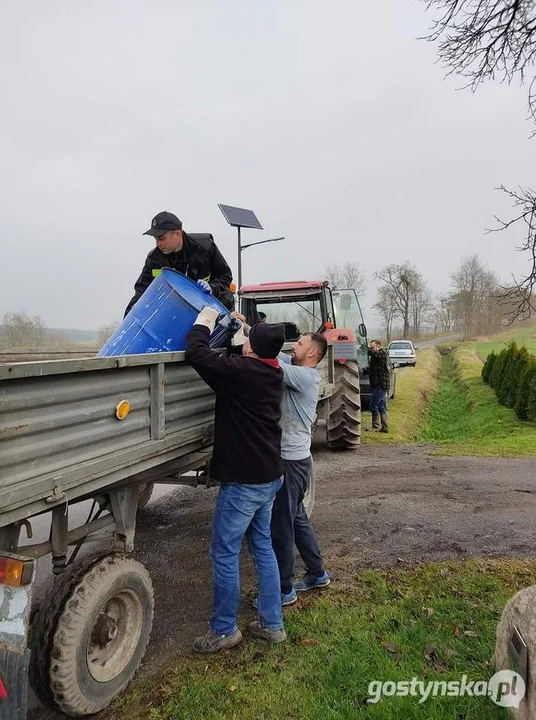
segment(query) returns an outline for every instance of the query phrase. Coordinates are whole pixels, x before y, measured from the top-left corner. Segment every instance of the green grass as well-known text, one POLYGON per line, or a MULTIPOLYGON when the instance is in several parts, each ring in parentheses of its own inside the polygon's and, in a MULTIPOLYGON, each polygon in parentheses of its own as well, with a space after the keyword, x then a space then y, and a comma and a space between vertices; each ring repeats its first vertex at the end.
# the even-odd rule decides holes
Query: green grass
POLYGON ((492 351, 499 352, 505 348, 508 343, 514 340, 520 346, 525 346, 530 353, 536 355, 536 327, 524 327, 515 327, 499 335, 490 338, 477 340, 475 345, 477 354, 484 361, 492 351))
POLYGON ((368 410, 363 411, 362 444, 383 443, 405 443, 414 441, 418 439, 421 426, 426 417, 427 408, 436 388, 440 365, 440 357, 438 352, 434 347, 418 351, 417 367, 403 367, 396 370, 396 392, 395 399, 389 402, 388 408, 389 424, 389 434, 367 432, 364 428, 370 428, 371 422, 371 416, 368 410))
POLYGON ((110 720, 260 720, 327 720, 506 720, 506 715, 487 698, 431 698, 420 705, 415 697, 385 697, 373 705, 367 704, 370 681, 460 680, 463 674, 474 680, 488 680, 494 673, 492 662, 496 626, 505 603, 518 589, 536 583, 536 562, 485 560, 459 563, 442 563, 395 570, 360 570, 331 586, 323 595, 303 600, 300 608, 291 608, 284 614, 289 641, 274 647, 247 637, 239 648, 211 657, 197 657, 189 653, 178 656, 172 666, 155 677, 134 684, 126 696, 118 700, 106 716, 110 720))
POLYGON ((453 353, 443 357, 438 387, 429 407, 427 420, 420 433, 421 440, 439 445, 438 454, 513 457, 536 457, 536 425, 519 420, 513 410, 500 406, 493 390, 484 384, 481 377, 482 362, 477 354, 474 343, 466 343, 456 348, 453 353))

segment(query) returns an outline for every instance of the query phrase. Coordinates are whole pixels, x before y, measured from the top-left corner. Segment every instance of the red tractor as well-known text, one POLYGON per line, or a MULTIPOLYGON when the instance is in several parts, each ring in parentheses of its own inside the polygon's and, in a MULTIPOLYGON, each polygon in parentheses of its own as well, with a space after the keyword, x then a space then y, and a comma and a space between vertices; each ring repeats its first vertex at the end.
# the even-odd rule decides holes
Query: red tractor
MULTIPOLYGON (((262 320, 285 324, 287 342, 295 341, 303 332, 322 332, 333 348, 324 364, 324 381, 318 403, 318 418, 326 420, 328 446, 334 449, 355 448, 360 444, 362 400, 368 402, 370 395, 370 386, 368 376, 369 363, 367 333, 356 292, 352 289, 331 289, 327 281, 294 281, 243 286, 240 291, 240 308, 250 325, 262 320)), ((394 375, 389 396, 394 397, 394 375)))

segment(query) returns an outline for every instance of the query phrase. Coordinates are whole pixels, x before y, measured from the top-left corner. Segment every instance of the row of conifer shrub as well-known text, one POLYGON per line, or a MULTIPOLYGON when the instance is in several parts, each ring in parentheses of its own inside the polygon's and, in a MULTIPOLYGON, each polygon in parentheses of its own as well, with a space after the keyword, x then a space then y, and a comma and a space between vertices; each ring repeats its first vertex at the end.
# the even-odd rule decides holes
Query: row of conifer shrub
POLYGON ((525 347, 519 348, 513 341, 499 353, 491 352, 482 368, 482 375, 483 381, 494 389, 499 402, 507 407, 514 409, 519 418, 525 420, 536 421, 536 357, 530 354, 525 347))

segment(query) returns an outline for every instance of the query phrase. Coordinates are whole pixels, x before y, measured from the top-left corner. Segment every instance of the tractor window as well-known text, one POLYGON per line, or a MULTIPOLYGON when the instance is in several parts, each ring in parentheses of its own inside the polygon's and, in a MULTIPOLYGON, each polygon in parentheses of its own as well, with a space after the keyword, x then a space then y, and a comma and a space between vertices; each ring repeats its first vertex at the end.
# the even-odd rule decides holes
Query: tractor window
POLYGON ((322 325, 322 315, 319 297, 312 297, 296 301, 276 302, 272 303, 260 302, 256 302, 256 309, 257 313, 264 313, 266 316, 265 321, 271 323, 285 323, 287 331, 287 340, 293 340, 298 338, 300 334, 308 332, 315 332, 319 330, 322 325))
POLYGON ((351 330, 355 333, 359 344, 366 344, 367 340, 366 336, 360 334, 360 327, 363 323, 363 318, 356 293, 352 288, 347 290, 333 290, 332 293, 335 310, 336 326, 339 328, 346 328, 351 330))

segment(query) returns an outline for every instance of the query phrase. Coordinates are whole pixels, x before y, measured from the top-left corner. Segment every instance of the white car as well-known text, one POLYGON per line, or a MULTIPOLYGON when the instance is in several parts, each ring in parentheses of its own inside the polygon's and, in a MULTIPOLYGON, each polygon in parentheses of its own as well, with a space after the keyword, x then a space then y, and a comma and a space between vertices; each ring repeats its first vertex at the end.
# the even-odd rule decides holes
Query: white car
POLYGON ((412 342, 407 340, 397 340, 390 343, 388 347, 388 353, 390 362, 399 366, 406 365, 416 366, 416 349, 412 342))

